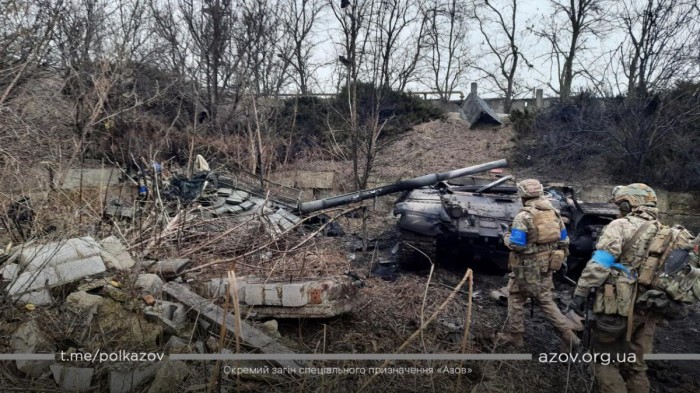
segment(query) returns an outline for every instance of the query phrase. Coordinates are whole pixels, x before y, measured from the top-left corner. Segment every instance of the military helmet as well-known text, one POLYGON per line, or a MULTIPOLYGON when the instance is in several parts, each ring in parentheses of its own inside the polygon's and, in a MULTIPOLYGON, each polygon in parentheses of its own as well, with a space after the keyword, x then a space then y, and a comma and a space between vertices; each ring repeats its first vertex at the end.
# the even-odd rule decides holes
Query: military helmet
POLYGON ((611 201, 620 206, 623 202, 627 202, 631 207, 646 206, 656 207, 657 203, 657 198, 653 189, 645 184, 641 183, 634 183, 624 186, 617 186, 613 189, 611 201))
POLYGON ((543 196, 543 187, 541 183, 536 179, 527 179, 517 183, 518 196, 522 198, 535 198, 543 196))

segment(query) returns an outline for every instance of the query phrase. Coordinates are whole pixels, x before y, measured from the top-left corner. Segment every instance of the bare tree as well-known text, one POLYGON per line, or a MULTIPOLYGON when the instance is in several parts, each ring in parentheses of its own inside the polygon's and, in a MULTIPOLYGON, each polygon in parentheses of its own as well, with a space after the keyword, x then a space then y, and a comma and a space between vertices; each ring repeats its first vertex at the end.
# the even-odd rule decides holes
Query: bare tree
POLYGON ((234 40, 238 51, 238 55, 244 57, 244 68, 249 79, 247 87, 252 92, 259 95, 278 94, 283 86, 287 84, 289 77, 287 70, 290 66, 290 62, 286 61, 280 54, 288 51, 292 44, 283 27, 280 15, 282 10, 279 2, 269 2, 265 0, 245 0, 240 3, 240 25, 235 29, 234 40))
MULTIPOLYGON (((362 146, 363 142, 372 144, 373 137, 366 138, 369 133, 374 134, 376 130, 367 128, 362 129, 358 113, 358 86, 361 68, 368 53, 372 23, 375 16, 375 2, 368 0, 355 1, 342 9, 335 0, 329 0, 330 7, 336 19, 339 23, 342 34, 342 40, 339 44, 343 50, 343 54, 339 56, 339 62, 345 74, 345 89, 347 93, 348 113, 347 125, 350 136, 350 154, 353 164, 354 181, 356 189, 365 189, 372 162, 365 160, 363 166, 362 146)), ((367 152, 374 150, 370 147, 363 149, 367 152)))
POLYGON ((206 92, 204 99, 207 111, 207 120, 211 131, 220 129, 219 109, 226 91, 232 90, 234 95, 232 101, 233 109, 237 106, 240 99, 241 89, 245 79, 240 76, 240 66, 241 58, 232 43, 233 39, 233 30, 237 20, 237 16, 232 0, 209 0, 205 1, 191 0, 178 0, 178 8, 193 44, 189 47, 195 57, 195 65, 194 70, 197 80, 201 79, 206 92))
POLYGON ((376 25, 374 41, 380 64, 376 69, 380 74, 378 77, 379 85, 385 88, 395 87, 399 90, 403 90, 408 82, 414 77, 414 73, 425 44, 423 37, 427 24, 427 20, 424 16, 417 0, 388 0, 382 2, 377 11, 376 25))
POLYGON ((26 1, 22 0, 0 0, 0 54, 0 106, 6 101, 12 91, 22 80, 27 78, 38 65, 47 60, 50 49, 50 42, 54 35, 54 29, 58 16, 58 11, 61 6, 61 0, 26 1))
POLYGON ((312 52, 319 42, 313 40, 312 32, 319 15, 325 7, 323 0, 286 0, 282 10, 281 22, 283 26, 284 34, 289 41, 290 45, 279 49, 278 55, 293 68, 293 78, 301 94, 306 94, 310 93, 309 83, 315 71, 314 67, 311 63, 312 52))
POLYGON ((691 0, 647 0, 641 1, 625 0, 619 2, 619 10, 616 19, 627 36, 619 48, 620 60, 625 77, 628 97, 645 97, 648 92, 666 87, 675 79, 691 79, 698 76, 697 69, 697 38, 700 33, 698 19, 698 14, 695 2, 691 0))
POLYGON ((586 54, 590 55, 592 48, 589 44, 589 40, 594 39, 601 40, 608 30, 607 25, 606 10, 612 4, 606 0, 551 0, 551 5, 554 11, 550 19, 546 20, 544 27, 532 29, 536 35, 549 43, 550 49, 550 58, 557 71, 558 86, 554 86, 549 82, 549 87, 557 93, 562 101, 568 101, 571 95, 572 85, 574 78, 579 75, 589 75, 589 69, 593 68, 592 63, 584 64, 582 60, 586 54))
POLYGON ((462 81, 471 62, 469 58, 467 36, 467 15, 462 3, 455 0, 444 1, 436 0, 428 3, 425 7, 425 17, 427 21, 426 38, 426 67, 430 76, 428 86, 438 91, 441 100, 448 101, 452 92, 462 81))
POLYGON ((474 4, 473 18, 477 21, 485 45, 487 49, 484 59, 488 59, 487 63, 495 64, 496 68, 482 64, 478 64, 474 67, 480 71, 485 77, 493 83, 504 98, 504 112, 510 113, 513 98, 516 93, 516 77, 520 60, 527 62, 520 51, 519 47, 523 32, 517 28, 518 7, 518 0, 510 0, 500 3, 487 0, 477 0, 474 4))

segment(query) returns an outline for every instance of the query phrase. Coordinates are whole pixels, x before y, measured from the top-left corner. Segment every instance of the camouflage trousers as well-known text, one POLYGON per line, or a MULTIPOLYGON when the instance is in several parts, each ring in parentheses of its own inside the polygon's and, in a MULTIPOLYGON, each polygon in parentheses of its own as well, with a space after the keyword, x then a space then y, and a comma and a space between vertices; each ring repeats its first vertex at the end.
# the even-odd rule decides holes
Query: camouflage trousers
MULTIPOLYGON (((539 293, 536 298, 537 304, 546 317, 562 335, 565 343, 570 343, 575 334, 572 329, 571 323, 562 313, 553 299, 552 292, 553 287, 552 272, 541 274, 539 284, 539 293)), ((504 331, 512 335, 522 335, 525 330, 524 322, 525 304, 528 297, 519 290, 518 281, 511 272, 508 287, 509 292, 508 303, 508 315, 504 331)))
POLYGON ((626 349, 624 343, 625 337, 619 338, 622 342, 616 342, 606 345, 598 341, 609 341, 601 332, 593 330, 594 336, 597 336, 594 345, 595 352, 602 353, 612 353, 611 359, 615 359, 615 354, 623 351, 636 353, 636 362, 624 363, 611 363, 606 365, 599 363, 595 363, 594 368, 595 377, 601 393, 617 393, 621 392, 636 393, 648 393, 650 389, 650 383, 646 374, 647 366, 642 359, 644 353, 651 353, 653 349, 653 340, 657 325, 663 319, 655 313, 647 313, 635 312, 634 317, 632 338, 626 349))

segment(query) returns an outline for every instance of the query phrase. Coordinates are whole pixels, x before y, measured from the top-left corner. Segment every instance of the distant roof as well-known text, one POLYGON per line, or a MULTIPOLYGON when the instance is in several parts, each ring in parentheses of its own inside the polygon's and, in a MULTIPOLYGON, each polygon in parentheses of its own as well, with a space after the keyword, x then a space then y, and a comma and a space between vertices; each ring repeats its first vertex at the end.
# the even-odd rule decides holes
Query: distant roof
POLYGON ((473 93, 470 93, 465 100, 461 107, 466 117, 466 119, 470 124, 470 128, 473 128, 479 125, 483 124, 502 125, 502 123, 499 119, 499 117, 487 103, 477 95, 473 93))

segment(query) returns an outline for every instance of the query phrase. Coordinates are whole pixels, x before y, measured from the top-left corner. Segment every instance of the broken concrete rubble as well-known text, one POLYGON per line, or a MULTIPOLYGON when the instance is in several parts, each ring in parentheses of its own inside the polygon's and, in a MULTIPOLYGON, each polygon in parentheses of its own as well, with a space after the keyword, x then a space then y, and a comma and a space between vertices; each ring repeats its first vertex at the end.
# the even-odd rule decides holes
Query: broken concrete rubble
POLYGON ((160 301, 158 304, 152 307, 146 307, 144 311, 144 315, 148 321, 158 323, 162 326, 165 333, 170 334, 177 334, 187 327, 187 315, 183 304, 166 301, 160 301))
POLYGON ((151 294, 156 294, 160 289, 163 285, 163 281, 157 274, 139 274, 135 283, 136 287, 141 289, 151 294))
POLYGON ((90 368, 67 367, 59 364, 54 364, 50 366, 54 379, 57 385, 62 389, 74 392, 84 392, 90 390, 92 378, 94 373, 94 369, 90 368))
MULTIPOLYGON (((199 318, 204 319, 220 326, 223 324, 227 332, 233 336, 237 335, 233 316, 229 316, 225 318, 224 310, 189 290, 185 285, 170 282, 163 287, 163 291, 170 296, 182 303, 186 305, 188 312, 192 313, 193 317, 199 315, 199 318)), ((283 346, 267 335, 249 324, 245 320, 240 320, 240 338, 246 345, 254 347, 264 353, 269 353, 280 354, 285 353, 290 354, 294 352, 283 346)), ((296 360, 276 360, 281 366, 292 368, 296 370, 304 366, 304 363, 296 360)))
POLYGON ((315 280, 309 280, 291 283, 285 282, 266 282, 262 279, 249 277, 238 284, 239 292, 242 287, 244 294, 240 301, 247 305, 256 306, 255 311, 258 316, 267 316, 279 318, 326 318, 350 311, 359 301, 357 288, 349 277, 344 276, 315 280))
POLYGON ((66 299, 66 304, 70 307, 77 310, 84 311, 91 309, 91 308, 99 306, 105 300, 101 296, 89 294, 83 291, 79 291, 70 294, 66 299))
POLYGON ((139 364, 134 369, 134 363, 114 364, 109 374, 109 393, 130 393, 134 391, 140 386, 153 378, 163 363, 160 362, 149 364, 139 364))
MULTIPOLYGON (((10 338, 10 345, 14 353, 22 354, 39 353, 53 353, 55 349, 53 344, 40 329, 39 323, 35 318, 20 326, 10 338)), ((48 371, 49 367, 54 361, 16 360, 16 365, 18 370, 26 375, 34 378, 38 378, 48 371)))
POLYGON ((109 237, 99 242, 103 249, 101 255, 107 265, 110 269, 125 270, 131 269, 134 266, 135 262, 119 239, 114 236, 109 237))
POLYGON ((156 377, 146 393, 166 393, 178 391, 181 383, 189 375, 191 371, 187 364, 181 361, 167 361, 159 368, 155 376, 156 377))
POLYGON ((165 346, 165 349, 170 353, 180 353, 189 352, 189 347, 187 341, 177 336, 174 335, 170 337, 165 346))
POLYGON ((6 289, 8 294, 21 303, 30 303, 40 305, 52 303, 48 289, 78 281, 88 277, 104 273, 107 269, 104 262, 116 269, 128 269, 134 264, 132 259, 118 240, 113 237, 104 240, 102 245, 90 237, 83 237, 39 245, 33 244, 20 247, 10 259, 11 263, 7 263, 3 270, 3 277, 10 278, 11 282, 6 289))

